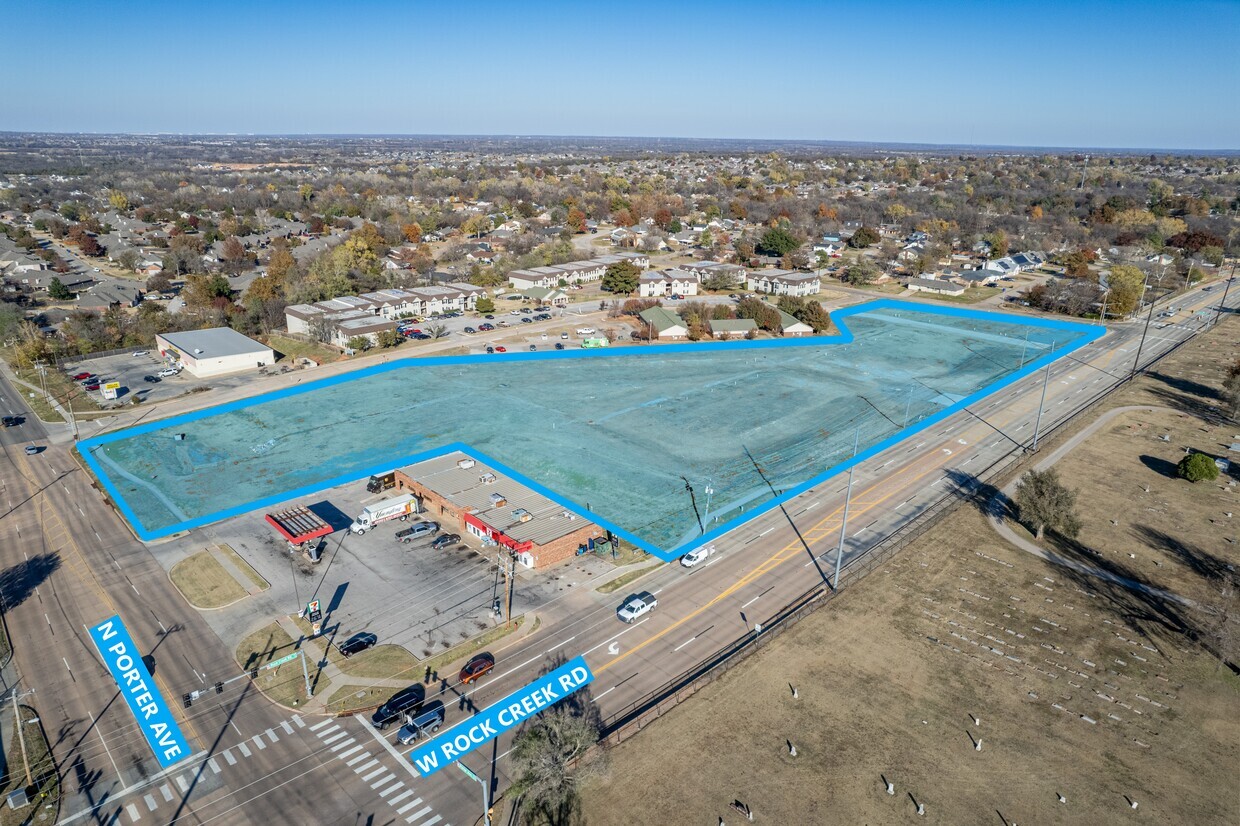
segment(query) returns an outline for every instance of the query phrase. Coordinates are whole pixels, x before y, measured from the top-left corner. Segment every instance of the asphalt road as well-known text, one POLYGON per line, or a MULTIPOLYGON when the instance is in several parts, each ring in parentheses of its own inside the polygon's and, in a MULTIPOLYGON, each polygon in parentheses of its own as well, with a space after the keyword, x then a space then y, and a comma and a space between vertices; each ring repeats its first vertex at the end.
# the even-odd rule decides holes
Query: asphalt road
MULTIPOLYGON (((274 706, 238 680, 217 696, 209 686, 239 673, 228 650, 181 598, 145 547, 134 540, 63 447, 49 446, 33 457, 21 450, 28 438, 43 443, 42 429, 12 389, 0 382, 0 403, 28 422, 0 436, 0 563, 17 664, 52 740, 66 791, 61 822, 241 823, 292 822, 447 824, 473 823, 480 813, 478 785, 452 771, 419 780, 389 740, 356 720, 302 719, 274 706), (191 740, 196 757, 162 775, 87 635, 84 627, 119 612, 142 650, 154 658, 156 682, 191 740), (207 694, 184 711, 176 698, 195 689, 207 694)), ((490 678, 466 690, 450 681, 442 688, 450 723, 524 685, 558 657, 584 656, 597 677, 590 690, 605 719, 754 627, 830 572, 839 539, 845 484, 836 478, 715 541, 715 554, 693 570, 667 565, 638 584, 659 595, 659 609, 631 626, 618 622, 614 612, 627 590, 608 596, 577 589, 543 611, 540 631, 494 649, 500 663, 490 678)), ((924 509, 942 488, 1030 439, 1044 375, 1040 372, 857 467, 845 552, 853 557, 924 509)), ((1115 325, 1107 337, 1051 366, 1043 428, 1129 373, 1142 324, 1115 325)), ((509 736, 463 761, 505 788, 509 736)), ((1142 362, 1193 333, 1182 312, 1168 328, 1151 330, 1142 362)), ((1178 306, 1217 304, 1221 289, 1175 299, 1178 306)))
MULTIPOLYGON (((28 422, 0 435, 0 576, 22 689, 37 692, 26 701, 36 708, 52 742, 65 793, 61 823, 267 823, 274 822, 387 823, 396 815, 391 798, 422 799, 406 794, 408 774, 395 755, 380 749, 356 721, 340 731, 295 717, 252 691, 248 679, 237 680, 216 696, 212 684, 240 674, 227 649, 177 593, 145 547, 130 535, 65 449, 51 444, 32 457, 12 431, 27 428, 28 437, 40 426, 5 382, 0 401, 28 422), (86 632, 87 626, 119 613, 140 649, 153 661, 156 685, 176 714, 195 756, 163 774, 86 632), (337 759, 347 750, 353 757, 374 752, 375 767, 388 770, 365 781, 337 759), (205 693, 190 709, 181 709, 180 696, 196 689, 205 693)), ((416 810, 429 809, 423 820, 438 816, 422 802, 416 810)))

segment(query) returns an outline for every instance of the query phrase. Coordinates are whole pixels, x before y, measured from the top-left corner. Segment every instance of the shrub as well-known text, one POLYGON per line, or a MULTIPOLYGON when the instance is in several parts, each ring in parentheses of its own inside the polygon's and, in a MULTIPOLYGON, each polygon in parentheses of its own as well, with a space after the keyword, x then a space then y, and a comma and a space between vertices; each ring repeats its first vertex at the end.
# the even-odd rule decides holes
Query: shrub
POLYGON ((1216 480, 1219 475, 1219 470, 1214 460, 1206 454, 1194 452, 1184 457, 1177 465, 1177 472, 1180 477, 1192 482, 1216 480))

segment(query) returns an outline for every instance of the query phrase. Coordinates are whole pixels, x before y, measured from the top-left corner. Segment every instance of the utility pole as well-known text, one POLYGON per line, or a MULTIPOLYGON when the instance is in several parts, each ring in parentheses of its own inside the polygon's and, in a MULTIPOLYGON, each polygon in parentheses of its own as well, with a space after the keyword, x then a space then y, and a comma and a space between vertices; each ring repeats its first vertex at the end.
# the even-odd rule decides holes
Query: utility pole
MULTIPOLYGON (((846 498, 835 564, 834 579, 831 584, 832 591, 837 591, 841 573, 841 568, 845 542, 847 525, 851 500, 851 494, 856 464, 855 462, 850 466, 846 498)), ((858 451, 859 441, 859 426, 855 432, 855 436, 853 456, 854 461, 858 451)))
POLYGON ((515 573, 515 559, 510 551, 502 550, 497 553, 497 560, 505 579, 505 619, 506 627, 511 627, 511 614, 515 573))
POLYGON ((1031 452, 1036 452, 1039 440, 1040 422, 1042 417, 1049 378, 1051 366, 1053 362, 1053 355, 1055 343, 1052 341, 1051 360, 1046 364, 1044 379, 1039 406, 1035 423, 1031 452))
MULTIPOLYGON (((1152 315, 1155 303, 1155 299, 1149 302, 1149 308, 1146 321, 1144 326, 1135 360, 1130 375, 1130 379, 1135 378, 1138 368, 1143 347, 1148 331, 1149 326, 1152 320, 1152 315)), ((1143 288, 1143 298, 1145 291, 1143 288)), ((1148 273, 1147 275, 1147 283, 1148 281, 1148 273)))
POLYGON ((25 743, 24 738, 24 724, 21 718, 19 700, 21 697, 28 696, 35 693, 33 689, 25 692, 19 693, 15 687, 12 692, 13 709, 15 716, 15 723, 18 733, 25 774, 25 787, 32 785, 32 781, 25 743))
POLYGON ((1220 319, 1221 313, 1224 307, 1230 285, 1235 276, 1236 263, 1233 263, 1231 269, 1230 275, 1226 283, 1224 293, 1216 310, 1216 314, 1212 326, 1216 325, 1220 319))
POLYGON ((313 696, 310 682, 308 674, 307 658, 303 650, 300 654, 300 658, 303 668, 303 676, 304 676, 307 698, 311 698, 313 696))

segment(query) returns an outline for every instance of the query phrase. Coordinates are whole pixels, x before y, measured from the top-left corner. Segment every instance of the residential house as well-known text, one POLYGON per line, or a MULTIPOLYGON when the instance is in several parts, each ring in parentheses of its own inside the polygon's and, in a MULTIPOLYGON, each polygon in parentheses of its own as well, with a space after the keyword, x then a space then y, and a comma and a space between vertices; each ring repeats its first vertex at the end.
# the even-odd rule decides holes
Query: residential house
POLYGON ((797 272, 775 269, 753 271, 748 274, 747 288, 753 291, 777 295, 804 297, 818 294, 822 288, 818 274, 797 272))
POLYGON ((703 260, 679 265, 679 269, 697 274, 702 282, 711 277, 724 276, 730 278, 735 287, 739 287, 745 283, 747 272, 744 267, 735 264, 723 263, 711 260, 703 260))
POLYGON ((545 288, 537 287, 524 290, 520 293, 522 297, 543 305, 549 305, 555 307, 565 307, 569 302, 569 296, 558 288, 545 288))
POLYGON ((727 319, 723 320, 710 320, 708 324, 712 337, 719 339, 725 339, 742 338, 757 330, 756 320, 751 319, 727 319))
POLYGON ((78 306, 82 309, 103 311, 116 307, 135 307, 142 301, 142 291, 137 285, 116 281, 110 281, 98 284, 85 293, 78 296, 78 306))
POLYGON ((799 337, 813 334, 813 328, 781 310, 776 310, 779 314, 781 323, 782 335, 786 337, 799 337))
POLYGON ((910 292, 924 292, 941 295, 952 296, 960 296, 964 294, 966 288, 962 285, 951 281, 925 278, 912 278, 905 284, 910 292))
POLYGON ((811 253, 815 255, 821 252, 831 258, 841 258, 846 245, 837 241, 833 242, 823 241, 825 242, 815 243, 811 248, 811 253))
POLYGON ((688 333, 687 327, 679 315, 663 307, 650 307, 640 313, 640 317, 659 340, 682 340, 686 338, 688 333))

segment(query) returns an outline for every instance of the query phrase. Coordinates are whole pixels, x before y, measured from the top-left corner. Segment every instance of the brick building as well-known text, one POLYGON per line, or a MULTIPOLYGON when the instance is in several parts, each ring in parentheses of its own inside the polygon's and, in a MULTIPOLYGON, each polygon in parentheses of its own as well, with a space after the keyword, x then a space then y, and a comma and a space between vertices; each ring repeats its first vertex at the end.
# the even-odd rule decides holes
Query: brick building
POLYGON ((419 496, 427 519, 439 522, 443 531, 460 533, 470 545, 501 546, 511 550, 519 563, 529 568, 545 568, 575 556, 579 547, 608 537, 606 531, 529 488, 459 452, 417 463, 396 472, 397 490, 419 496))

